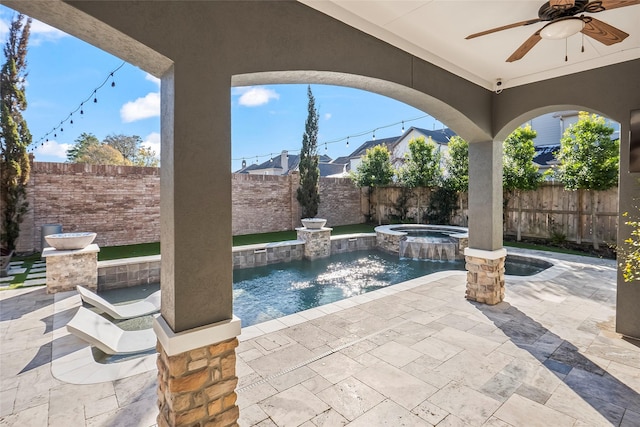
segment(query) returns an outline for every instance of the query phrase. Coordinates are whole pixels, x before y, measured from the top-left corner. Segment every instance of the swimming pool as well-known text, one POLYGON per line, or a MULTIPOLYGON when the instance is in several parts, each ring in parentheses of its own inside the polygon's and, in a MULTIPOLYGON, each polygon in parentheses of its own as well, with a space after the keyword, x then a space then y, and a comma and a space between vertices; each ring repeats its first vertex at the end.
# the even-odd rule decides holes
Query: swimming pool
MULTIPOLYGON (((233 288, 234 312, 242 321, 242 326, 245 327, 358 295, 439 271, 450 270, 465 270, 465 262, 461 260, 449 261, 399 259, 397 254, 373 250, 335 254, 328 258, 311 261, 300 260, 266 266, 234 270, 233 288)), ((552 265, 541 260, 509 255, 505 266, 507 275, 532 275, 544 270, 552 265)), ((159 288, 158 284, 132 287, 101 292, 101 296, 113 303, 142 299, 159 288)), ((124 322, 121 326, 126 329, 139 329, 138 322, 124 322)))
MULTIPOLYGON (((397 255, 379 251, 360 251, 333 255, 328 258, 312 261, 304 260, 234 271, 234 312, 242 321, 244 327, 270 320, 365 293, 439 271, 465 269, 465 261, 447 261, 399 259, 397 255)), ((513 275, 533 275, 547 268, 551 264, 530 263, 527 258, 515 258, 507 257, 506 274, 513 275)))

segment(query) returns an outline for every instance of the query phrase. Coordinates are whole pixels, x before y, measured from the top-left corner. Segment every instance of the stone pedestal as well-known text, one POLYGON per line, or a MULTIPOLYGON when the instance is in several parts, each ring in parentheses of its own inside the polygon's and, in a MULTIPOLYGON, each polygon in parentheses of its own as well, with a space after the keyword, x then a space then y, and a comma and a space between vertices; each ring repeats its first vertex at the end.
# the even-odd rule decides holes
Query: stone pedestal
POLYGON ((304 258, 313 260, 314 259, 329 257, 331 253, 331 240, 330 240, 332 228, 325 227, 318 229, 309 229, 305 227, 300 228, 296 228, 298 240, 302 240, 305 242, 304 253, 304 258))
POLYGON ((235 370, 236 362, 235 348, 239 345, 236 337, 240 334, 240 320, 235 317, 233 319, 175 334, 160 315, 154 321, 154 330, 158 336, 157 350, 159 354, 157 359, 158 375, 158 402, 159 412, 157 423, 159 427, 178 426, 236 426, 239 415, 239 409, 236 403, 237 396, 235 390, 238 380, 235 370))
POLYGON ((83 249, 75 250, 64 250, 60 251, 51 247, 43 249, 42 256, 46 261, 46 290, 49 294, 66 291, 75 290, 77 285, 81 285, 91 290, 96 291, 98 282, 97 265, 97 255, 100 250, 97 244, 91 244, 83 249))
POLYGON ((505 270, 504 265, 507 253, 505 249, 501 249, 494 251, 488 251, 466 248, 464 252, 466 261, 467 279, 466 297, 467 299, 491 305, 494 305, 504 300, 504 283, 505 270))

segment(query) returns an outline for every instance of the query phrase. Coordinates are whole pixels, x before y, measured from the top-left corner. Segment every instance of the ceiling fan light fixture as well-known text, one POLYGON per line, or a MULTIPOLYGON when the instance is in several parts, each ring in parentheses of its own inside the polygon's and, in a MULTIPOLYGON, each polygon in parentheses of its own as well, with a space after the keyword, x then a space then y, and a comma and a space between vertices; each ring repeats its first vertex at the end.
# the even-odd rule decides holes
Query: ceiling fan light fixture
POLYGON ((540 36, 545 39, 553 39, 551 40, 565 39, 581 31, 584 27, 584 22, 581 18, 575 17, 566 18, 554 21, 546 25, 540 32, 540 36))

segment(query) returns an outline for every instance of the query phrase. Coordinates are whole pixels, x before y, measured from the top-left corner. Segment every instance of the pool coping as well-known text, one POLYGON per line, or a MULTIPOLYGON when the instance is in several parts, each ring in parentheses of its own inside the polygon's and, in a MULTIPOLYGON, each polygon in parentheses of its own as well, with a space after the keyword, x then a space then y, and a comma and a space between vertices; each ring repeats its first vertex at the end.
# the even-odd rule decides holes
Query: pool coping
MULTIPOLYGON (((93 384, 121 379, 156 369, 156 353, 111 364, 98 363, 93 357, 91 346, 68 332, 65 326, 82 302, 76 291, 60 292, 55 295, 52 346, 51 372, 58 380, 73 384, 93 384)), ((238 338, 240 342, 249 340, 302 323, 408 290, 454 276, 464 277, 467 272, 458 270, 447 270, 433 273, 373 291, 257 324, 242 328, 238 338)), ((570 261, 559 259, 555 257, 551 258, 545 253, 539 254, 534 251, 506 247, 508 253, 539 259, 554 264, 547 269, 532 276, 506 276, 506 280, 512 282, 549 280, 570 269, 570 261)))

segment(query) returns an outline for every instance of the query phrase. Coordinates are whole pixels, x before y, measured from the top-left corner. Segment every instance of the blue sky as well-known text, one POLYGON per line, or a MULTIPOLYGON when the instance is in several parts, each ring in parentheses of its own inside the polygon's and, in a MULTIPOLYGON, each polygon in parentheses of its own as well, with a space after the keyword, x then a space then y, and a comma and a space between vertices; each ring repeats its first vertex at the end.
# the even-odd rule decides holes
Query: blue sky
MULTIPOLYGON (((160 150, 160 111, 159 80, 126 62, 111 78, 110 73, 123 64, 122 60, 35 20, 32 25, 27 62, 28 74, 26 91, 28 107, 24 114, 33 137, 36 161, 62 162, 66 160, 66 151, 83 132, 92 133, 101 140, 110 134, 137 135, 158 154, 160 150), (98 103, 93 102, 93 91, 107 79, 106 84, 95 92, 98 103), (68 116, 89 98, 82 107, 83 115, 79 110, 68 116)), ((230 88, 230 106, 232 117, 232 170, 239 170, 243 157, 249 163, 257 161, 262 162, 286 149, 293 153, 299 151, 307 113, 306 85, 273 85, 254 87, 230 88)), ((441 128, 442 125, 424 112, 386 97, 356 89, 322 85, 311 85, 320 114, 318 152, 334 158, 348 154, 371 137, 374 129, 376 138, 384 138, 401 134, 401 123, 384 129, 388 125, 405 121, 405 127, 441 128), (348 148, 344 138, 350 135, 348 148), (363 136, 352 136, 366 132, 363 136)), ((6 41, 8 25, 14 14, 13 10, 0 5, 0 34, 3 46, 6 41)))

